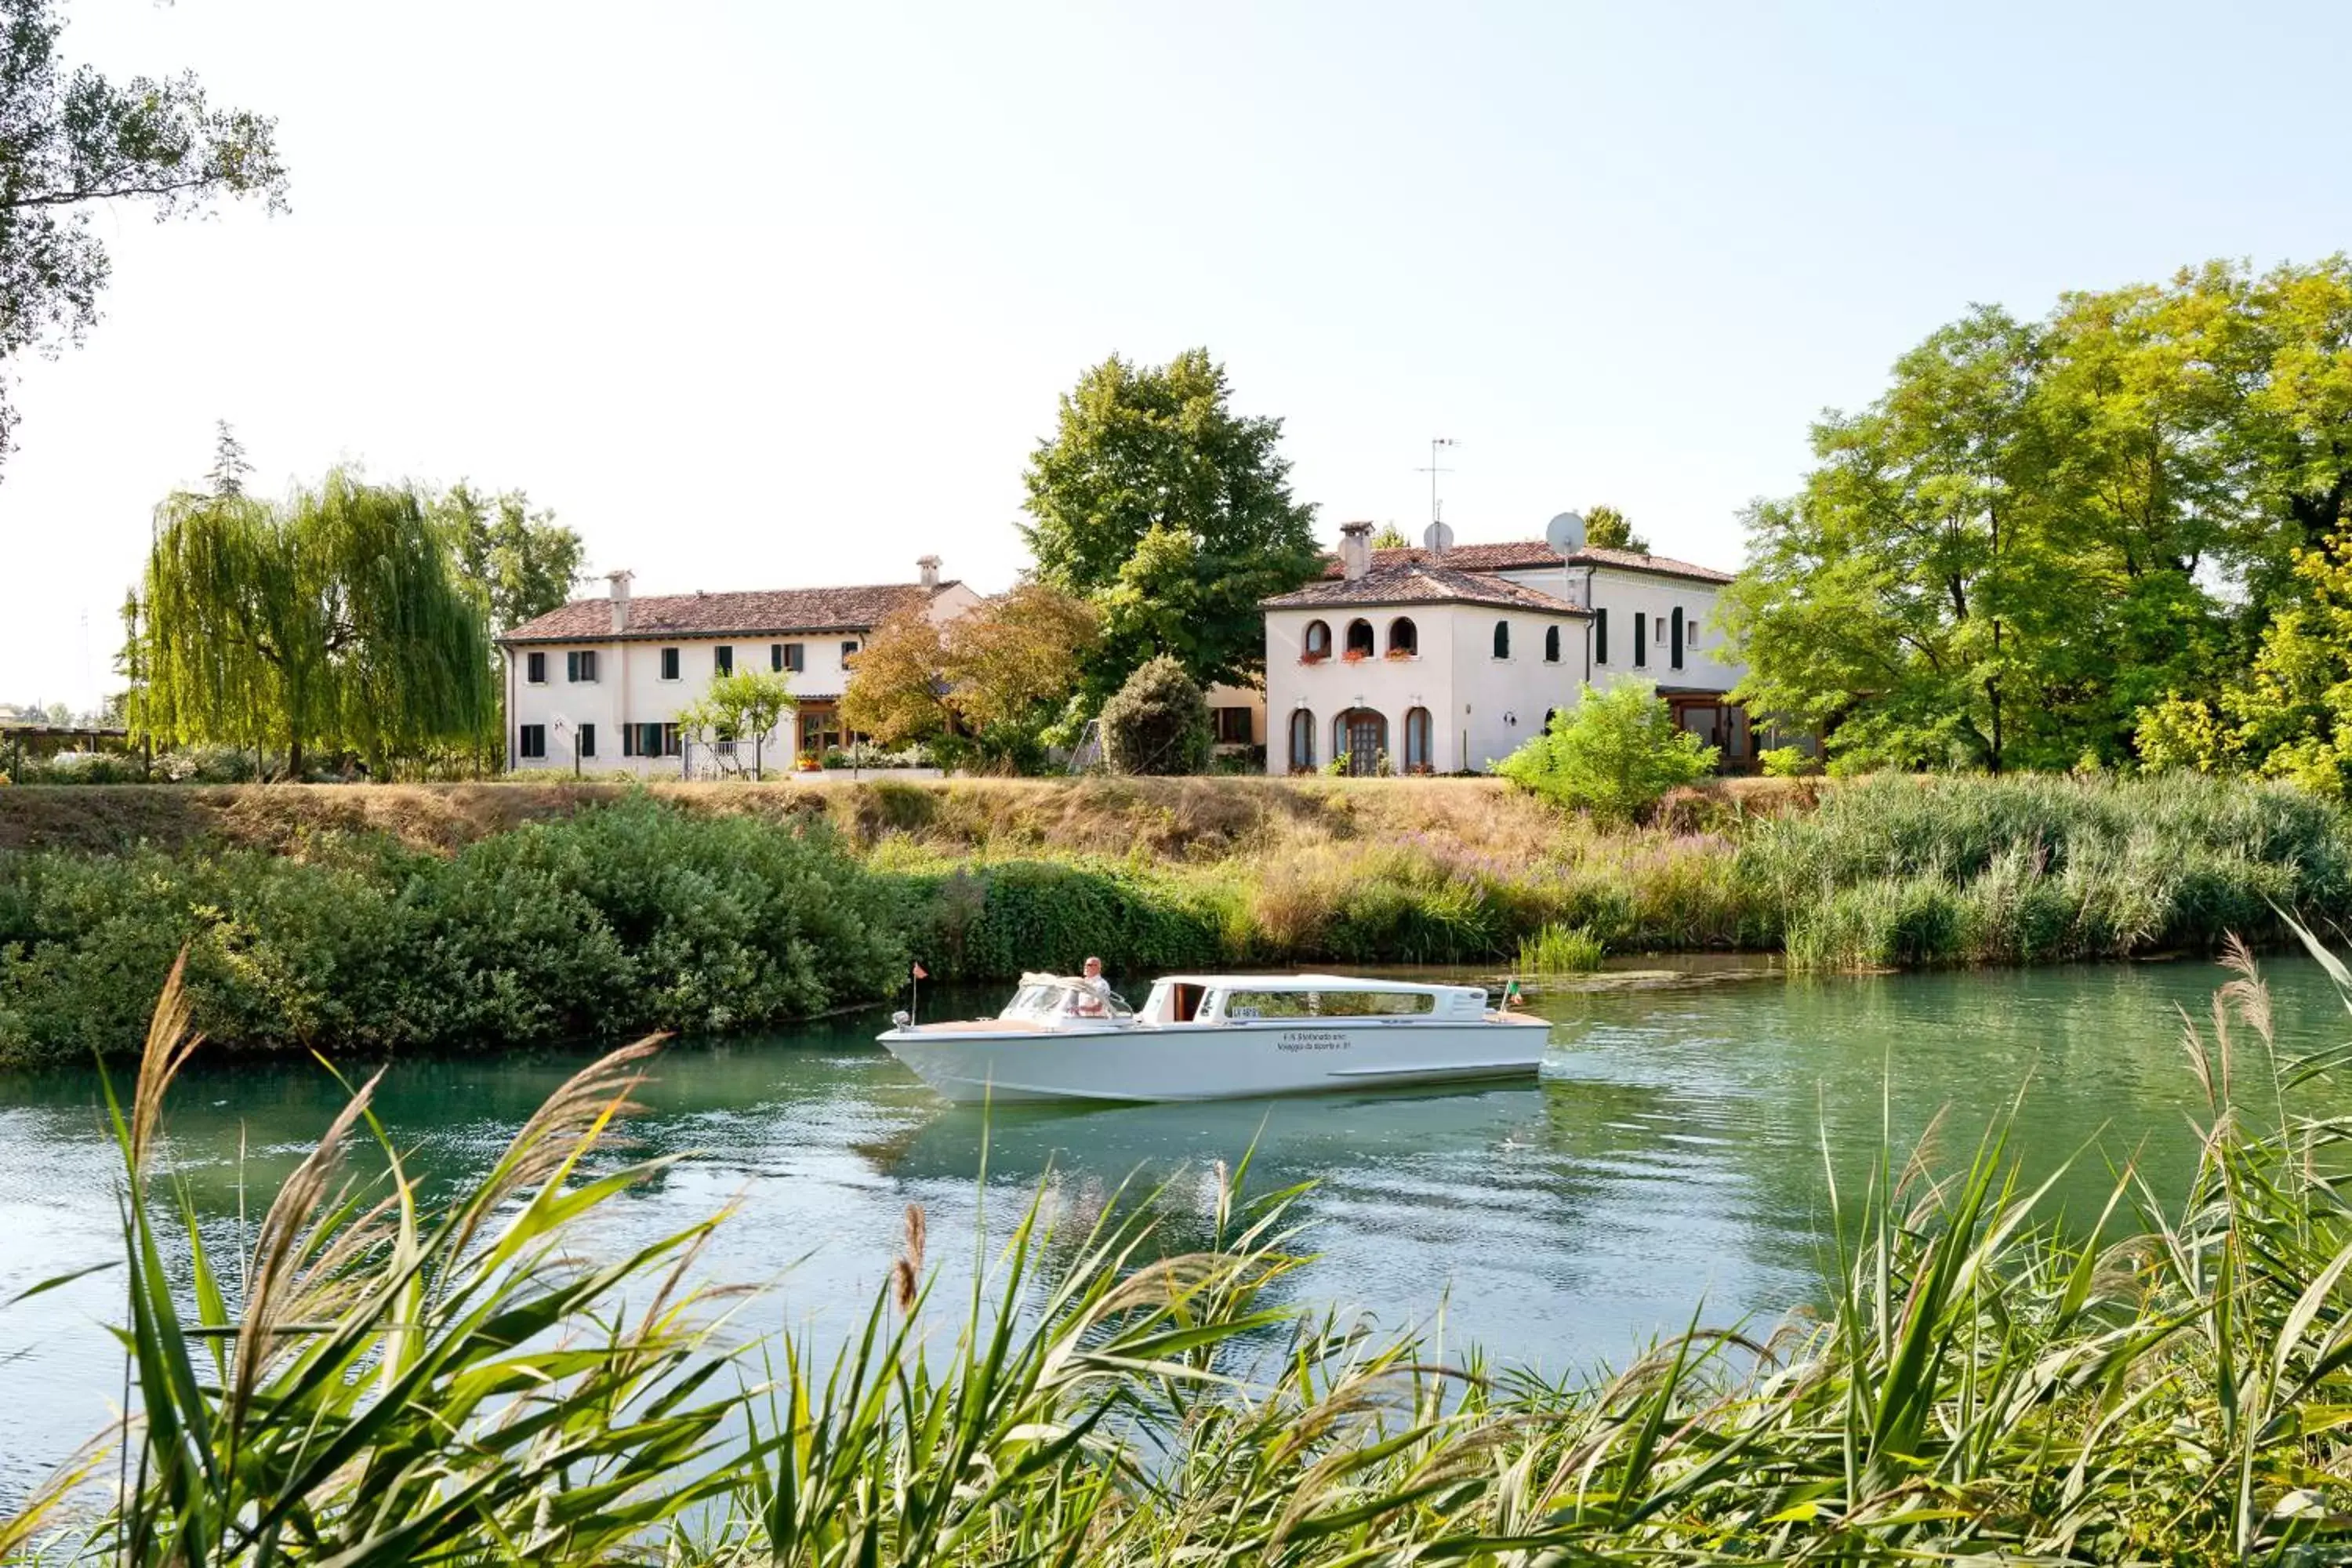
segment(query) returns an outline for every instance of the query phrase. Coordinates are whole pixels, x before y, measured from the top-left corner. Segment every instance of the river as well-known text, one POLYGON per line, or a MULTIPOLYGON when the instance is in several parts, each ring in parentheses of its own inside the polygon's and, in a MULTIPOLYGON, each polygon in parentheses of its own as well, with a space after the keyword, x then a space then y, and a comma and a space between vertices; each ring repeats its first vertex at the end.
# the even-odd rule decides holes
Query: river
MULTIPOLYGON (((1958 1163, 2023 1090, 2012 1146, 2037 1173, 2080 1155, 2059 1195, 2074 1215, 2096 1207, 2115 1161, 2136 1156, 2160 1193, 2177 1193, 2189 1173, 2200 1094, 2184 1061, 2179 1007, 2202 1016, 2221 973, 2197 963, 1811 979, 1687 963, 1675 984, 1626 983, 1535 998, 1556 1028, 1539 1082, 1450 1092, 1102 1109, 944 1107, 870 1041, 879 1016, 843 1017, 786 1035, 675 1046, 657 1062, 636 1132, 644 1150, 691 1156, 597 1220, 599 1248, 668 1232, 740 1198, 709 1263, 723 1278, 777 1281, 755 1321, 825 1334, 860 1313, 886 1276, 908 1201, 928 1206, 933 1255, 951 1276, 970 1266, 976 1204, 998 1236, 1044 1180, 1063 1212, 1085 1215, 1132 1173, 1171 1184, 1160 1205, 1178 1234, 1207 1214, 1213 1163, 1254 1150, 1253 1187, 1318 1183, 1300 1206, 1320 1261, 1288 1284, 1295 1300, 1360 1311, 1394 1329, 1442 1321, 1446 1341, 1560 1373, 1623 1359, 1643 1339, 1689 1320, 1769 1321, 1816 1295, 1828 1213, 1823 1147, 1844 1182, 1865 1174, 1885 1119, 1906 1151, 1942 1110, 1936 1163, 1958 1163)), ((0 1296, 116 1253, 115 1163, 93 1071, 0 1075, 0 1296)), ((252 1216, 333 1115, 341 1092, 315 1063, 236 1060, 200 1051, 170 1101, 168 1156, 221 1248, 236 1246, 241 1178, 252 1216)), ((108 1418, 121 1367, 102 1326, 117 1310, 118 1277, 103 1273, 0 1311, 0 1502, 22 1489, 108 1418)), ((398 1062, 383 1079, 377 1108, 397 1140, 444 1183, 486 1168, 529 1111, 583 1058, 543 1055, 398 1062)), ((2266 961, 2285 1049, 2343 1038, 2347 1015, 2317 965, 2298 956, 2266 961)))

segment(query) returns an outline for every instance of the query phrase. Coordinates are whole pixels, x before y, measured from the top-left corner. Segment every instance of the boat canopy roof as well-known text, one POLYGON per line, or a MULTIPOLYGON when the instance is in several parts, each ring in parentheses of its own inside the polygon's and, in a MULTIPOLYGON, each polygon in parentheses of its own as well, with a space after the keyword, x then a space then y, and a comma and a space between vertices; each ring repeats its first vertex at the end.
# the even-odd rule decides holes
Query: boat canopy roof
POLYGON ((1485 990, 1478 986, 1312 973, 1259 974, 1169 973, 1158 983, 1265 992, 1318 992, 1399 994, 1442 995, 1485 990))

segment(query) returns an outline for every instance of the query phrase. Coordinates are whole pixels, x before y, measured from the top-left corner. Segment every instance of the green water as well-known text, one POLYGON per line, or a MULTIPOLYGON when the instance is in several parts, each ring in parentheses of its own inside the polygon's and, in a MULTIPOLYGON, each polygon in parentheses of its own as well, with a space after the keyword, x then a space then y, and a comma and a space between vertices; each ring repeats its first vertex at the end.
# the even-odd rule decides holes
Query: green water
MULTIPOLYGON (((858 1315, 885 1278, 908 1201, 929 1205, 933 1258, 968 1268, 976 1202, 998 1234, 1043 1179, 1060 1215, 1083 1219, 1138 1169, 1171 1183, 1160 1208, 1178 1239, 1207 1220, 1213 1163, 1256 1146, 1254 1185, 1319 1183, 1303 1206, 1322 1259, 1291 1288, 1301 1303, 1343 1306, 1398 1328, 1444 1318, 1447 1339, 1559 1371, 1622 1357, 1644 1336, 1681 1326, 1703 1299, 1711 1321, 1773 1317, 1814 1294, 1826 1209, 1823 1141, 1844 1180, 1860 1176, 1879 1143, 1882 1110, 1906 1149, 1944 1108, 1939 1159, 1953 1163, 2023 1088, 2014 1145, 2039 1170, 2088 1149, 2061 1196, 2078 1214, 2105 1194, 2108 1162, 2136 1156, 2163 1193, 2186 1180, 2199 1092, 2183 1062, 2177 1005, 2201 1015, 2221 975, 2209 964, 1832 979, 1727 978, 1537 999, 1556 1027, 1540 1082, 1457 1092, 1085 1110, 946 1108, 870 1042, 879 1018, 840 1019, 787 1036, 676 1047, 660 1061, 637 1131, 645 1149, 692 1157, 602 1216, 591 1245, 615 1249, 741 1200, 709 1258, 724 1278, 778 1281, 758 1321, 824 1331, 858 1315)), ((94 1073, 0 1076, 0 1296, 114 1253, 114 1154, 100 1131, 94 1073)), ((223 1250, 237 1247, 240 1173, 260 1206, 333 1114, 341 1093, 314 1064, 211 1061, 200 1056, 174 1089, 168 1153, 223 1250)), ((118 1287, 103 1274, 0 1313, 0 1498, 15 1493, 104 1422, 121 1373, 103 1331, 118 1287)), ((479 1170, 578 1057, 401 1062, 384 1079, 377 1107, 395 1136, 444 1181, 479 1170)), ((2282 957, 2266 964, 2286 1046, 2312 1047, 2343 1037, 2347 1016, 2315 965, 2282 957)))

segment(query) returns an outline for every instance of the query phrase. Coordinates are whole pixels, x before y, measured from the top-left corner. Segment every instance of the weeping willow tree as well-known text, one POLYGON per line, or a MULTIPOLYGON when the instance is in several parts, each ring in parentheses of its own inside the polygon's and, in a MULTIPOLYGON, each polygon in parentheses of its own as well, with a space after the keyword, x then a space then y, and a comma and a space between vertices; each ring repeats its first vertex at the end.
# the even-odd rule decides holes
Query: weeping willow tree
POLYGON ((275 505, 242 494, 176 495, 161 507, 136 644, 142 683, 133 721, 158 743, 214 743, 282 749, 289 775, 299 776, 306 750, 357 752, 381 776, 397 761, 473 742, 494 719, 497 700, 483 595, 457 572, 446 537, 411 488, 373 485, 336 470, 318 488, 275 505))

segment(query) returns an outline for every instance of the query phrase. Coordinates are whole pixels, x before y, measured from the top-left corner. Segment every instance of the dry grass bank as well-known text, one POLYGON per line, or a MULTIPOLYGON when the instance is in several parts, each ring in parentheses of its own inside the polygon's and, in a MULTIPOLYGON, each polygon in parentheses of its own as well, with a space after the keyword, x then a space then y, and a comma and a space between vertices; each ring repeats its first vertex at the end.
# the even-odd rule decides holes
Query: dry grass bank
MULTIPOLYGON (((1292 844, 1441 836, 1481 855, 1524 855, 1560 834, 1560 821, 1534 799, 1494 779, 1302 780, 1225 776, 1176 779, 961 779, 943 781, 652 784, 649 793, 697 811, 777 819, 824 814, 865 846, 897 837, 938 850, 1132 857, 1194 863, 1292 844)), ((200 840, 293 852, 321 833, 385 833, 410 847, 444 853, 530 822, 568 817, 587 805, 626 797, 635 786, 607 783, 502 782, 462 784, 176 786, 132 785, 30 786, 0 790, 0 850, 53 848, 105 853, 146 845, 171 850, 200 840)), ((1679 794, 1665 808, 1668 824, 1683 832, 1706 828, 1728 813, 1772 813, 1812 803, 1811 781, 1729 780, 1679 794)))

